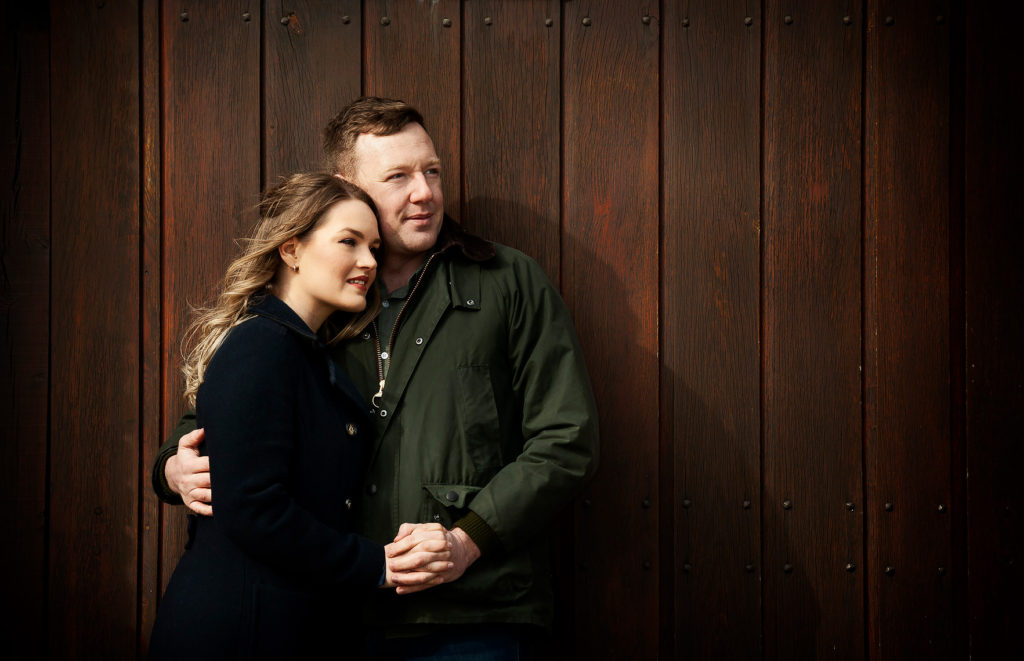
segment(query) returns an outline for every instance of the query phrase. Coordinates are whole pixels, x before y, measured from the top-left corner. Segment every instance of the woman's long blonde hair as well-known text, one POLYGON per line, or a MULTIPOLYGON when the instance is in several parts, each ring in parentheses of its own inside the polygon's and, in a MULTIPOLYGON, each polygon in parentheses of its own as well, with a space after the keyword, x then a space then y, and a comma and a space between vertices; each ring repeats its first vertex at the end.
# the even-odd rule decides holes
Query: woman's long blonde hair
MULTIPOLYGON (((251 303, 272 291, 274 280, 283 263, 278 250, 286 241, 297 237, 300 241, 313 231, 327 211, 338 202, 354 199, 367 203, 379 221, 379 214, 373 202, 363 190, 329 173, 302 173, 289 176, 265 194, 258 206, 260 218, 252 237, 242 241, 243 253, 231 263, 226 272, 221 290, 214 305, 195 310, 193 320, 184 335, 183 344, 185 360, 182 370, 185 377, 184 398, 194 408, 197 391, 203 381, 206 367, 231 328, 252 316, 248 311, 251 303)), ((376 315, 379 308, 379 297, 376 287, 369 287, 366 309, 357 314, 336 312, 321 329, 321 336, 330 344, 355 336, 365 328, 376 315)))

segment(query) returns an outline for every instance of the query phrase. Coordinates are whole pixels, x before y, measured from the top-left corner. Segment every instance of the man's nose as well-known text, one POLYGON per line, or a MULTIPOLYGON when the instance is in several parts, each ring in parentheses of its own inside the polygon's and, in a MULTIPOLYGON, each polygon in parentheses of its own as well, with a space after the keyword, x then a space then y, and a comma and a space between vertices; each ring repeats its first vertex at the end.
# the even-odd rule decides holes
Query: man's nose
POLYGON ((415 173, 413 176, 413 190, 410 197, 411 201, 419 203, 432 201, 434 196, 433 191, 423 173, 415 173))

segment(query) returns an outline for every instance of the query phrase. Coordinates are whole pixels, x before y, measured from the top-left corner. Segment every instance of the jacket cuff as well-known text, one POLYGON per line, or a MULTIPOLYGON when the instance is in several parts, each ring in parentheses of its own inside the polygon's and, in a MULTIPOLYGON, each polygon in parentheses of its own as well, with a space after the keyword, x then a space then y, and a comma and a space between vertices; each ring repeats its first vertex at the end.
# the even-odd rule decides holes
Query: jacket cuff
POLYGON ((167 462, 171 455, 169 454, 160 454, 155 461, 151 478, 153 488, 159 500, 170 505, 183 505, 183 501, 180 495, 176 494, 170 487, 166 479, 165 471, 167 462))
POLYGON ((466 515, 453 524, 452 528, 461 528, 473 541, 479 549, 482 557, 500 551, 502 547, 501 542, 494 530, 476 513, 470 510, 466 515))

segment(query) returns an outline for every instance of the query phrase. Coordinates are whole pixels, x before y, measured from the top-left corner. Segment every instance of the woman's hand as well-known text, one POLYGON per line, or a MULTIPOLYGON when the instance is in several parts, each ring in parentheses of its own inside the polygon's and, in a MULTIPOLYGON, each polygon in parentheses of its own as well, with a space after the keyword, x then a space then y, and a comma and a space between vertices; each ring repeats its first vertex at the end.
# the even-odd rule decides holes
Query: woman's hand
POLYGON ((444 582, 444 573, 455 566, 451 561, 452 544, 448 531, 438 523, 417 524, 403 523, 399 530, 394 542, 385 546, 386 574, 384 587, 394 587, 399 595, 417 592, 444 582))

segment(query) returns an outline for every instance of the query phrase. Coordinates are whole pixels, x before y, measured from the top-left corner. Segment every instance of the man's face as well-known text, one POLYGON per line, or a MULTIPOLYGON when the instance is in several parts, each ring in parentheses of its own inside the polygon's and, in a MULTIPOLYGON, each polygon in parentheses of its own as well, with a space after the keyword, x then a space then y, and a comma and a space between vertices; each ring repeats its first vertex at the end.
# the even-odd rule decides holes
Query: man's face
POLYGON ((354 183, 363 188, 377 204, 381 221, 381 237, 386 248, 386 259, 390 256, 401 258, 422 255, 431 249, 436 242, 443 216, 443 195, 441 187, 441 167, 431 139, 423 127, 417 123, 410 123, 397 133, 386 136, 363 134, 358 137, 354 149, 354 183))

